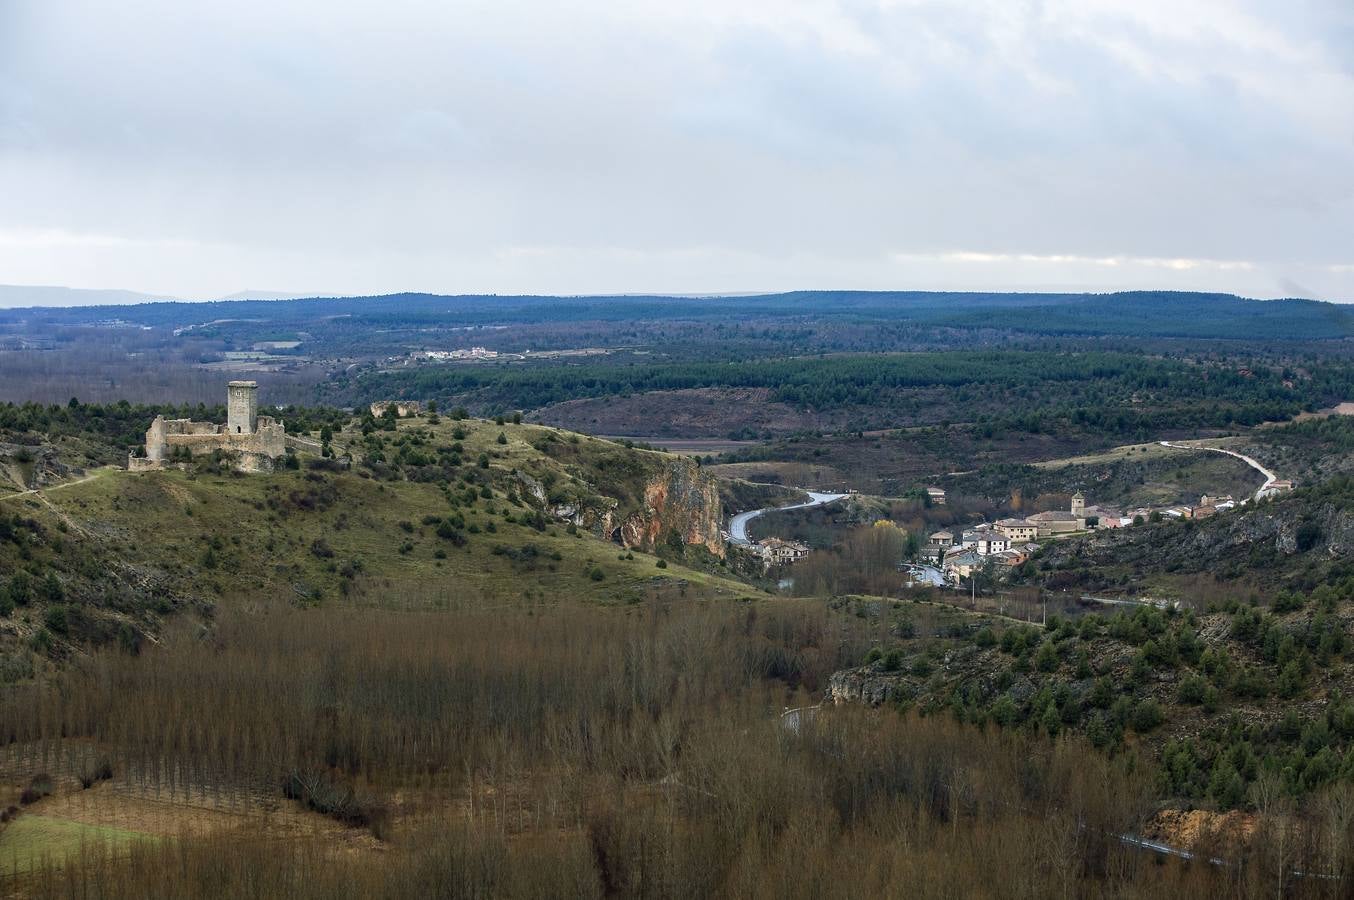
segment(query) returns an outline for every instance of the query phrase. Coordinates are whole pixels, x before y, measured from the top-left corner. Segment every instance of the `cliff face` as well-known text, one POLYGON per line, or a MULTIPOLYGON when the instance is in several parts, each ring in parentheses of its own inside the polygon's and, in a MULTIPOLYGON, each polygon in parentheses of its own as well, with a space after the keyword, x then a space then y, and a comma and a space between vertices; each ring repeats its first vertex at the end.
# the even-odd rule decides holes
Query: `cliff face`
POLYGON ((704 474, 693 460, 675 459, 666 462, 664 468, 645 482, 641 507, 625 516, 619 524, 618 538, 624 546, 650 550, 674 531, 681 535, 686 544, 703 546, 717 556, 724 556, 725 549, 721 534, 722 519, 719 492, 714 479, 704 474))
POLYGON ((27 445, 0 443, 0 484, 7 490, 11 487, 18 490, 39 488, 56 483, 70 476, 80 474, 81 470, 72 468, 62 463, 54 447, 43 445, 27 445))
POLYGON ((692 459, 666 458, 652 466, 647 462, 627 468, 614 467, 588 471, 586 484, 578 474, 581 490, 565 501, 552 500, 547 486, 526 472, 513 472, 521 495, 556 518, 603 538, 616 541, 626 548, 652 550, 676 532, 686 545, 700 545, 721 558, 726 554, 722 534, 722 504, 716 479, 705 474, 692 459))

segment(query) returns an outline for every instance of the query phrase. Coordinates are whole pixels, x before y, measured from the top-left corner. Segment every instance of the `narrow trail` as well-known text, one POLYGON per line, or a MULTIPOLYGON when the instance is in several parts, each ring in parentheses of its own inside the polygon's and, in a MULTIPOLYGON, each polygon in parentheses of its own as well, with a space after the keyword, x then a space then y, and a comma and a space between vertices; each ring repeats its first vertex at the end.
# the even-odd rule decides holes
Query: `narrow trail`
POLYGON ((0 497, 1 501, 29 495, 37 495, 88 482, 102 476, 111 471, 119 470, 115 465, 96 469, 81 477, 73 480, 62 482, 58 484, 14 492, 0 497))
POLYGON ((106 466, 91 471, 82 477, 54 485, 16 492, 0 497, 0 501, 9 500, 32 495, 45 506, 64 523, 72 531, 83 536, 88 536, 89 532, 63 510, 53 504, 46 495, 47 492, 58 490, 91 481, 114 471, 120 471, 118 466, 106 466))

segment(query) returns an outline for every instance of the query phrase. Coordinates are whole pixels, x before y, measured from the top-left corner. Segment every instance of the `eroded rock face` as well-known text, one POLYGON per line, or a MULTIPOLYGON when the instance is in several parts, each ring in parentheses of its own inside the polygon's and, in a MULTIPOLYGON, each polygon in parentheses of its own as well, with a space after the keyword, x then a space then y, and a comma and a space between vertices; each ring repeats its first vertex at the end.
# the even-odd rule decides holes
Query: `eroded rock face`
POLYGON ((714 479, 704 474, 693 460, 675 459, 666 462, 664 469, 649 479, 644 487, 642 508, 626 515, 619 525, 618 540, 626 547, 651 549, 666 539, 669 533, 675 531, 686 544, 703 546, 717 556, 723 556, 726 550, 721 536, 722 514, 718 489, 714 479))
POLYGON ((612 535, 615 531, 615 511, 619 504, 613 497, 599 497, 591 504, 587 505, 567 503, 554 505, 550 509, 551 515, 558 519, 568 522, 583 530, 604 538, 612 535))
POLYGON ((66 465, 60 460, 55 448, 49 446, 0 443, 0 485, 24 490, 44 487, 81 473, 83 471, 66 465))
POLYGON ((903 681, 902 677, 897 673, 885 674, 869 666, 835 672, 830 677, 825 697, 826 702, 833 704, 860 703, 870 706, 878 706, 890 698, 903 681))
POLYGON ((627 548, 653 550, 676 533, 685 545, 700 545, 721 558, 726 554, 722 534, 722 505, 716 480, 705 474, 693 459, 670 458, 664 460, 639 483, 630 489, 639 496, 627 504, 607 495, 607 484, 594 477, 590 490, 598 493, 564 502, 550 502, 548 490, 542 482, 525 472, 515 471, 514 475, 519 491, 528 502, 541 507, 556 520, 563 521, 603 538, 613 540, 627 548))

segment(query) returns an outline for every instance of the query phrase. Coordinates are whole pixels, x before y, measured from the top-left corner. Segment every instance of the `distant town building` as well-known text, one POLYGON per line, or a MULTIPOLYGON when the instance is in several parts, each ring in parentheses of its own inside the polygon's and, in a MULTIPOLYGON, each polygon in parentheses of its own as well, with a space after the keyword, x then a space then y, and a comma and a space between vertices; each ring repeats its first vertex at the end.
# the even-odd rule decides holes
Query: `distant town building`
POLYGON ((952 579, 963 578, 968 578, 984 564, 984 558, 974 551, 966 549, 954 554, 947 554, 944 566, 945 574, 952 579))
POLYGON ((754 546, 755 551, 761 556, 768 565, 778 565, 791 564, 807 555, 811 551, 810 547, 800 542, 782 539, 777 537, 770 537, 758 542, 754 546))
POLYGON ((977 552, 982 556, 986 556, 1000 553, 1010 550, 1010 539, 998 532, 987 532, 979 540, 976 545, 977 552))
POLYGON ((938 487, 928 487, 925 489, 927 496, 933 505, 946 505, 946 491, 938 487))
POLYGON ((481 346, 476 346, 469 349, 421 351, 412 354, 416 358, 435 360, 491 359, 498 359, 499 353, 481 346))

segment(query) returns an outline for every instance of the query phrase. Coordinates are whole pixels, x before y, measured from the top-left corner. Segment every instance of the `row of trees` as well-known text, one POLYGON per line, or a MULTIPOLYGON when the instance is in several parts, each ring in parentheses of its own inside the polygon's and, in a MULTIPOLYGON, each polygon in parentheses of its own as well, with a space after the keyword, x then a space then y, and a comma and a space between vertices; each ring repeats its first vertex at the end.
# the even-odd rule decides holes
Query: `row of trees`
POLYGON ((33 686, 0 699, 0 768, 10 778, 112 769, 109 790, 238 811, 244 829, 216 837, 137 844, 113 856, 91 847, 69 865, 17 882, 32 896, 523 896, 1197 896, 1270 894, 1289 866, 1342 866, 1348 838, 1323 820, 1301 830, 1278 858, 1263 845, 1234 869, 1155 865, 1118 838, 1141 827, 1152 806, 1152 783, 1141 766, 1093 753, 1080 741, 851 708, 780 718, 781 708, 807 702, 789 683, 811 691, 865 647, 855 624, 813 604, 783 602, 753 606, 673 604, 626 612, 582 606, 431 614, 271 609, 247 619, 228 616, 207 640, 174 638, 136 658, 105 651, 50 686, 33 686), (379 824, 388 852, 335 854, 316 844, 264 835, 258 808, 287 795, 348 822, 379 824))

